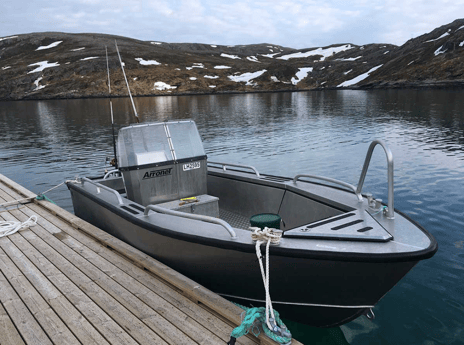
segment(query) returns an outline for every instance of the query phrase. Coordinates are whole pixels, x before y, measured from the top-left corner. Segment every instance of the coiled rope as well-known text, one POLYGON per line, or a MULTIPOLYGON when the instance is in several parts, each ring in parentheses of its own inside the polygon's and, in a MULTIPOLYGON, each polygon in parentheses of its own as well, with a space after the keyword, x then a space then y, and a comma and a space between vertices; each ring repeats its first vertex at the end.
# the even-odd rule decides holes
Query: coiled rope
POLYGON ((0 238, 3 237, 11 235, 15 233, 21 229, 24 229, 37 224, 37 215, 33 215, 28 218, 29 219, 24 222, 16 221, 0 221, 0 238))
POLYGON ((290 344, 292 336, 284 324, 280 319, 279 314, 272 307, 272 303, 269 288, 269 250, 270 244, 279 244, 282 236, 282 231, 265 227, 263 230, 258 227, 251 227, 252 232, 251 236, 253 241, 256 241, 256 254, 258 258, 266 296, 266 308, 248 308, 239 306, 246 311, 246 315, 242 319, 241 325, 234 329, 231 334, 231 338, 228 344, 233 345, 237 338, 246 334, 252 329, 255 336, 259 335, 259 330, 256 325, 257 321, 262 324, 263 331, 268 337, 281 344, 290 344), (260 246, 266 242, 266 266, 264 269, 263 258, 260 246), (256 329, 258 329, 258 334, 256 334, 256 329))

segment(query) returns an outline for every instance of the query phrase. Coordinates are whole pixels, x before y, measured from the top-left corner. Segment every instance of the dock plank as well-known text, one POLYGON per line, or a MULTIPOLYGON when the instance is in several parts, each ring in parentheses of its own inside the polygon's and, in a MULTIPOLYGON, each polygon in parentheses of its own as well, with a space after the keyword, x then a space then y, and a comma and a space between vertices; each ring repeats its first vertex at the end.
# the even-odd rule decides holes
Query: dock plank
POLYGON ((0 303, 0 344, 7 344, 26 345, 17 330, 14 324, 8 315, 1 302, 0 303))

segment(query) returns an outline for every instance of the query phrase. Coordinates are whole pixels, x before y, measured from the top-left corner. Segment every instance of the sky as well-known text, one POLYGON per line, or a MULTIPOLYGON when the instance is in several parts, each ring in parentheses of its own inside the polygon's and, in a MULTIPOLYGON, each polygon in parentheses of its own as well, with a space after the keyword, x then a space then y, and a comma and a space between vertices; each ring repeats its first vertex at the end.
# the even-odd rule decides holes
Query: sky
POLYGON ((63 0, 56 1, 31 0, 2 0, 0 4, 0 37, 33 32, 55 31, 73 33, 87 32, 113 34, 149 41, 203 43, 223 45, 234 45, 264 43, 275 44, 293 48, 324 47, 332 44, 351 43, 360 45, 372 43, 388 43, 401 45, 410 39, 429 32, 438 27, 464 17, 464 0, 294 0, 290 1, 262 0, 247 1, 241 0, 63 0))

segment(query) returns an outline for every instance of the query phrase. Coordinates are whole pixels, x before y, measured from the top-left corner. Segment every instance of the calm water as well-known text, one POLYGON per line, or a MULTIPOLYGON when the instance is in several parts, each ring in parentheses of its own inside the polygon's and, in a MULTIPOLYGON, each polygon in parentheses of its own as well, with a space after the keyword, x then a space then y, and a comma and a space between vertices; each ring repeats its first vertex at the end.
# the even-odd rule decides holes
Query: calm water
MULTIPOLYGON (((318 330, 290 324, 295 337, 309 344, 464 344, 464 91, 343 91, 207 96, 140 98, 135 100, 142 121, 154 121, 191 118, 196 121, 210 159, 253 165, 261 172, 291 177, 299 173, 324 174, 356 185, 369 143, 376 138, 385 140, 392 150, 395 161, 395 206, 420 223, 436 237, 439 243, 439 252, 431 259, 419 263, 375 308, 376 319, 372 322, 363 317, 339 328, 328 330, 318 330)), ((112 156, 112 142, 108 100, 65 100, 57 101, 0 102, 0 172, 38 194, 67 179, 102 173, 106 156, 112 156)), ((363 190, 371 192, 377 197, 387 200, 387 180, 385 156, 382 150, 376 148, 363 190)), ((132 122, 130 103, 125 98, 113 101, 117 129, 132 122)), ((61 206, 72 211, 69 193, 64 186, 47 195, 61 206)))

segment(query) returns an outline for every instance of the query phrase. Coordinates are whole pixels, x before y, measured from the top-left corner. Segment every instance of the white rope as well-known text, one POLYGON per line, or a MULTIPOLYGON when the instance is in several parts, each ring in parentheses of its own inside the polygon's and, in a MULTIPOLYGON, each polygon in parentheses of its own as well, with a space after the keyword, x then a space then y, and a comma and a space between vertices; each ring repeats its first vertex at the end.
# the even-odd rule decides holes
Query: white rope
POLYGON ((274 326, 270 324, 269 316, 270 314, 275 324, 275 317, 271 299, 270 295, 269 278, 269 248, 271 243, 275 244, 279 244, 282 235, 282 231, 276 231, 272 229, 266 227, 262 230, 256 227, 252 227, 251 230, 253 230, 252 235, 252 240, 256 242, 256 252, 258 259, 261 271, 263 281, 265 289, 266 301, 266 323, 269 329, 273 331, 274 326), (262 260, 262 256, 260 247, 262 243, 266 243, 266 269, 264 269, 262 260))
POLYGON ((32 215, 29 219, 24 222, 14 221, 0 221, 0 238, 3 237, 11 235, 22 229, 32 226, 36 225, 37 221, 37 217, 36 215, 32 215))

